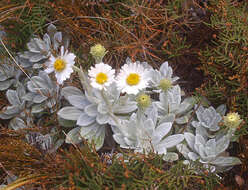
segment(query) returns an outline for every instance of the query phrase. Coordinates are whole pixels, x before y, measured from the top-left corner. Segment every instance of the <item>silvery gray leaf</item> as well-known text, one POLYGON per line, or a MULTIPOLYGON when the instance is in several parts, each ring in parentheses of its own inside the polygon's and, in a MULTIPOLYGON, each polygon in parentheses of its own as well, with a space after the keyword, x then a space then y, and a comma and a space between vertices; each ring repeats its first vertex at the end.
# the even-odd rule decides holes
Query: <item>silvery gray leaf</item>
POLYGON ((71 144, 77 144, 81 142, 82 142, 82 138, 80 134, 80 131, 81 127, 77 127, 75 128, 74 128, 67 133, 66 137, 65 142, 71 144))
POLYGON ((197 161, 195 160, 199 159, 199 157, 196 153, 192 152, 189 152, 188 155, 187 155, 190 160, 197 161))
POLYGON ((225 167, 237 165, 242 164, 242 163, 239 158, 233 157, 218 157, 217 159, 211 162, 211 164, 213 164, 221 167, 225 167))
POLYGON ((33 64, 32 68, 35 69, 39 69, 43 68, 43 64, 41 64, 35 63, 37 64, 33 64))
POLYGON ((59 46, 62 45, 62 33, 60 32, 56 32, 54 35, 53 47, 55 51, 56 50, 57 51, 59 46))
POLYGON ((55 32, 56 34, 57 29, 55 25, 51 24, 50 23, 47 29, 47 31, 50 37, 53 36, 54 36, 55 32))
POLYGON ((52 81, 48 75, 45 71, 40 71, 39 73, 39 77, 41 77, 44 81, 46 83, 46 87, 50 88, 54 88, 56 86, 57 88, 57 85, 53 82, 52 81))
POLYGON ((195 137, 192 133, 186 132, 185 131, 184 136, 186 141, 189 146, 192 150, 194 150, 195 138, 195 137))
MULTIPOLYGON (((51 47, 51 40, 48 34, 46 32, 43 37, 43 41, 45 42, 45 47, 48 52, 51 47)), ((66 49, 67 49, 67 48, 66 47, 66 49)))
MULTIPOLYGON (((0 81, 4 81, 8 79, 9 78, 8 75, 7 71, 5 71, 4 67, 0 65, 0 70, 1 68, 0 73, 0 81)), ((5 65, 5 64, 4 63, 4 65, 5 65)))
POLYGON ((205 146, 205 149, 204 150, 208 156, 212 156, 216 157, 217 156, 216 153, 216 140, 215 139, 212 139, 208 140, 205 146))
POLYGON ((158 124, 157 123, 158 115, 158 110, 156 104, 152 104, 151 106, 146 109, 146 113, 148 118, 151 119, 152 119, 154 125, 158 124))
POLYGON ((70 38, 69 37, 64 35, 62 45, 63 43, 64 48, 67 49, 69 48, 70 40, 70 38))
POLYGON ((23 100, 30 101, 31 102, 35 96, 36 94, 37 93, 29 92, 25 94, 22 98, 23 100))
POLYGON ((117 105, 115 106, 114 104, 113 111, 115 114, 125 114, 130 113, 136 110, 137 108, 137 103, 133 101, 129 101, 124 105, 117 105))
MULTIPOLYGON (((103 129, 105 130, 105 126, 104 125, 100 125, 96 122, 94 123, 90 126, 91 130, 87 130, 85 133, 88 131, 88 133, 83 136, 85 139, 90 140, 95 137, 99 135, 98 133, 101 132, 98 130, 103 129)), ((79 131, 81 132, 80 134, 83 132, 79 131)))
POLYGON ((94 138, 90 139, 90 142, 93 142, 97 151, 102 147, 104 142, 105 136, 105 129, 103 126, 101 129, 100 127, 96 135, 92 137, 94 138))
POLYGON ((62 118, 67 120, 71 120, 75 121, 78 120, 79 117, 82 113, 83 115, 83 112, 76 108, 72 106, 66 106, 68 107, 63 107, 63 108, 59 110, 57 114, 62 118))
POLYGON ((15 105, 20 105, 21 103, 21 102, 16 91, 14 90, 7 90, 6 95, 7 98, 10 104, 15 105))
POLYGON ((62 88, 61 92, 62 96, 64 96, 67 101, 68 99, 68 97, 74 95, 83 96, 83 92, 79 89, 73 86, 68 86, 63 88, 62 88))
POLYGON ((107 114, 98 114, 96 118, 97 123, 99 123, 101 125, 108 123, 109 119, 109 115, 107 114))
POLYGON ((163 123, 156 127, 155 132, 153 135, 157 137, 157 136, 159 137, 163 136, 163 137, 167 135, 170 131, 172 127, 172 123, 170 122, 166 122, 164 123, 163 123))
POLYGON ((228 135, 226 135, 224 136, 216 142, 216 153, 219 154, 225 151, 228 147, 230 142, 230 137, 229 139, 228 135))
POLYGON ((210 137, 210 135, 208 133, 206 128, 200 126, 198 127, 197 125, 195 132, 195 133, 200 135, 205 138, 210 137))
POLYGON ((207 128, 211 131, 217 131, 219 128, 218 124, 222 119, 221 115, 218 113, 216 111, 213 107, 210 107, 205 109, 201 106, 200 105, 196 111, 197 117, 200 122, 201 125, 207 128))
POLYGON ((160 67, 160 71, 162 74, 164 78, 169 78, 169 80, 172 76, 172 68, 168 66, 168 62, 164 62, 160 67))
MULTIPOLYGON (((163 154, 166 155, 167 153, 167 148, 163 145, 165 144, 158 144, 156 145, 155 145, 154 149, 155 153, 159 154, 163 154)), ((150 151, 149 148, 148 151, 150 151)))
POLYGON ((12 119, 9 123, 8 127, 12 129, 17 130, 27 128, 26 124, 25 123, 21 118, 17 117, 16 117, 12 119))
POLYGON ((97 109, 97 111, 101 114, 107 114, 109 110, 108 109, 107 105, 104 103, 99 103, 97 109))
POLYGON ((46 107, 45 103, 40 103, 42 104, 36 104, 31 107, 31 113, 34 114, 40 113, 44 111, 46 108, 46 107))
POLYGON ((160 101, 157 105, 162 108, 166 115, 168 113, 169 107, 168 92, 163 92, 159 94, 159 99, 160 101), (160 105, 162 106, 159 106, 160 105))
POLYGON ((200 135, 196 134, 195 138, 194 151, 195 149, 198 153, 199 151, 199 146, 201 145, 205 145, 206 141, 206 139, 205 139, 200 135))
POLYGON ((29 61, 32 62, 38 62, 42 60, 42 59, 46 59, 48 57, 39 53, 34 53, 30 55, 32 56, 29 57, 29 61))
POLYGON ((32 67, 33 63, 29 61, 29 59, 24 57, 23 54, 19 53, 18 52, 18 57, 16 59, 19 65, 23 67, 23 68, 27 68, 32 67))
POLYGON ((187 159, 189 159, 188 154, 190 151, 186 145, 184 144, 180 144, 176 145, 177 150, 182 154, 183 154, 183 156, 187 159))
POLYGON ((87 106, 86 106, 84 110, 87 115, 94 117, 96 117, 98 113, 97 108, 97 104, 91 104, 87 106))
POLYGON ((162 117, 159 122, 159 124, 166 122, 172 122, 173 123, 175 119, 175 114, 171 113, 163 116, 162 117))
POLYGON ((163 156, 163 160, 169 162, 177 161, 179 158, 178 154, 173 152, 168 152, 163 156))
POLYGON ((225 104, 223 104, 221 105, 216 108, 216 112, 223 116, 224 116, 226 112, 226 108, 227 109, 225 104))
POLYGON ((171 88, 169 92, 168 90, 168 96, 169 108, 169 112, 172 113, 176 112, 179 107, 179 106, 181 102, 181 90, 179 86, 177 85, 173 87, 172 86, 172 90, 171 88))
POLYGON ((197 151, 200 156, 201 160, 200 161, 202 160, 203 162, 208 161, 212 159, 215 159, 213 158, 217 156, 213 155, 207 155, 205 151, 205 147, 206 149, 205 145, 201 144, 198 145, 198 150, 197 151))
POLYGON ((68 95, 68 100, 71 105, 79 109, 84 110, 85 107, 89 105, 90 105, 90 103, 86 98, 85 96, 81 95, 70 95, 69 97, 68 95))
POLYGON ((12 116, 10 118, 14 115, 18 114, 18 112, 19 114, 21 110, 22 111, 21 107, 18 105, 15 105, 11 106, 7 106, 6 109, 2 110, 2 114, 3 113, 7 115, 8 115, 12 116))
POLYGON ((95 122, 96 118, 94 117, 88 116, 87 114, 82 112, 79 116, 77 120, 77 123, 76 124, 80 126, 84 126, 82 127, 88 126, 95 122))
POLYGON ((116 143, 117 143, 124 146, 124 145, 127 146, 128 146, 125 141, 122 134, 118 133, 114 133, 116 134, 113 134, 113 137, 116 143))
POLYGON ((160 141, 160 139, 164 137, 163 132, 163 128, 157 128, 155 132, 155 125, 152 119, 148 118, 150 119, 147 119, 144 123, 144 130, 149 134, 153 134, 153 136, 160 137, 162 137, 157 139, 156 140, 160 141))
POLYGON ((28 44, 27 42, 27 46, 29 50, 30 51, 36 53, 40 53, 41 50, 45 49, 45 44, 41 39, 37 38, 32 38, 28 44))
POLYGON ((189 117, 187 116, 182 116, 180 117, 175 119, 175 122, 178 124, 184 124, 188 123, 189 119, 189 117))
POLYGON ((38 88, 39 89, 41 88, 45 89, 47 88, 47 84, 45 80, 42 78, 38 76, 35 76, 31 78, 32 80, 28 82, 28 87, 27 85, 28 89, 32 92, 36 92, 38 88))
POLYGON ((174 134, 176 135, 171 135, 167 137, 159 143, 161 144, 167 148, 171 148, 182 142, 184 139, 184 135, 180 134, 174 134))
POLYGON ((179 106, 178 111, 177 109, 176 114, 183 114, 187 112, 193 108, 194 106, 194 102, 195 102, 193 97, 187 97, 189 98, 185 98, 184 100, 179 106))
POLYGON ((0 114, 0 118, 3 119, 10 119, 16 116, 14 115, 16 114, 11 115, 3 113, 3 111, 1 111, 0 114))
POLYGON ((15 80, 16 79, 12 79, 10 80, 0 81, 0 91, 3 91, 7 89, 13 84, 14 84, 15 80))
POLYGON ((21 101, 22 99, 23 101, 22 97, 25 96, 26 92, 25 88, 23 84, 18 82, 17 85, 17 89, 16 90, 17 94, 21 101))
POLYGON ((48 97, 38 94, 36 94, 33 98, 32 102, 33 101, 35 103, 41 103, 46 100, 48 99, 48 97))
POLYGON ((98 124, 98 123, 95 122, 90 125, 86 127, 81 127, 80 132, 81 137, 86 138, 84 139, 89 139, 93 137, 94 136, 96 136, 96 134, 99 128, 102 127, 104 128, 104 126, 98 124))

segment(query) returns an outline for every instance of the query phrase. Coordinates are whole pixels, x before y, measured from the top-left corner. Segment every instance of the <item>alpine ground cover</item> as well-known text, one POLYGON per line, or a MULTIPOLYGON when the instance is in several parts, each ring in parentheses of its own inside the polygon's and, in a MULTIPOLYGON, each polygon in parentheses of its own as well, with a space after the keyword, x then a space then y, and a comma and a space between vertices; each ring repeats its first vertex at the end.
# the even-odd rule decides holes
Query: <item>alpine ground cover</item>
POLYGON ((246 2, 224 1, 193 2, 189 1, 119 1, 97 2, 85 1, 59 2, 41 1, 11 1, 11 6, 2 6, 2 25, 6 32, 8 40, 3 42, 30 78, 29 80, 1 46, 3 68, 1 84, 5 87, 2 98, 2 130, 1 134, 3 138, 1 159, 3 178, 7 175, 13 179, 18 176, 19 180, 12 184, 14 188, 28 183, 41 185, 45 188, 51 188, 53 184, 58 184, 57 188, 79 188, 100 189, 104 187, 141 189, 146 188, 198 188, 205 186, 209 189, 213 189, 217 182, 223 186, 245 187, 245 180, 247 173, 246 162, 247 88, 246 84, 247 68, 246 34, 247 30, 247 6, 246 2), (69 80, 57 76, 73 58, 63 59, 61 52, 65 55, 76 54, 74 71, 69 80), (211 174, 216 169, 220 171, 229 164, 233 157, 238 157, 243 162, 229 172, 223 173, 219 177, 211 174), (108 84, 108 79, 115 78, 111 69, 98 69, 98 65, 101 61, 115 69, 117 86, 108 84), (87 138, 98 152, 89 153, 91 149, 80 146, 87 138), (184 165, 179 161, 172 164, 167 161, 188 159, 189 160, 198 161, 193 165, 184 165), (138 87, 139 82, 147 70, 152 78, 138 87), (89 49, 96 44, 103 44, 106 53, 95 54, 99 48, 89 49), (42 71, 49 68, 48 60, 53 63, 55 75, 42 71), (68 158, 70 164, 60 168, 60 158, 68 158), (55 168, 59 171, 57 175, 50 175, 45 168, 55 168), (114 175, 118 170, 120 178, 111 178, 112 182, 103 176, 114 175), (124 148, 133 149, 137 155, 127 154, 124 148), (67 144, 75 140, 75 151, 67 144), (157 155, 149 154, 154 151, 162 156, 154 160, 157 155), (228 105, 226 110, 225 106, 218 107, 221 103, 228 105), (146 156, 139 157, 140 153, 146 153, 146 156), (231 157, 223 152, 227 149, 231 157), (125 77, 127 83, 120 82, 125 77), (157 184, 153 184, 154 179, 158 179, 157 184), (194 94, 196 86, 199 92, 194 94), (227 161, 221 163, 224 156, 227 161), (63 87, 58 85, 63 80, 63 87), (180 172, 173 176, 175 170, 180 172), (71 110, 62 114, 65 109, 71 110), (139 173, 141 166, 144 172, 139 173), (206 169, 206 164, 212 167, 206 169), (239 113, 241 118, 235 116, 239 113), (172 141, 174 137, 178 142, 172 141), (20 164, 26 162, 30 165, 20 164), (174 75, 180 76, 179 80, 174 75), (140 159, 146 164, 141 164, 140 159))

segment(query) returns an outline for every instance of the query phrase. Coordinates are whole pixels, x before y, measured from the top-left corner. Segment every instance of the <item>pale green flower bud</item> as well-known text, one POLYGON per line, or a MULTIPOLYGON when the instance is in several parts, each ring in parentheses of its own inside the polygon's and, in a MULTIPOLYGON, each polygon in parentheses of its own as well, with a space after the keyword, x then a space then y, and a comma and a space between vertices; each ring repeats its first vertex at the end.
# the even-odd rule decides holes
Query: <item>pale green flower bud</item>
POLYGON ((237 128, 240 124, 242 122, 242 118, 241 120, 240 117, 238 113, 229 113, 225 116, 224 117, 224 125, 231 128, 237 128))
POLYGON ((145 94, 140 94, 136 99, 137 102, 139 107, 143 109, 145 109, 151 105, 151 99, 149 95, 145 94))
POLYGON ((164 91, 165 91, 169 90, 172 86, 172 84, 171 80, 167 79, 162 79, 159 84, 159 88, 164 91))
POLYGON ((90 48, 90 54, 93 56, 97 63, 101 62, 103 58, 106 54, 107 52, 105 48, 101 44, 97 44, 93 46, 90 48))

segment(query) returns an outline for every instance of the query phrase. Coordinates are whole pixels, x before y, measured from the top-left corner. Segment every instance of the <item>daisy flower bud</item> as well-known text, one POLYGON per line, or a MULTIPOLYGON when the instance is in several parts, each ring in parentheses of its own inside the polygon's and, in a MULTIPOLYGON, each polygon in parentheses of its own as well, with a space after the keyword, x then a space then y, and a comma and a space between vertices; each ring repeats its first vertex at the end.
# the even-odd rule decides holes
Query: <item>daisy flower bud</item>
POLYGON ((139 107, 143 109, 144 109, 150 106, 151 104, 151 99, 149 95, 145 94, 140 94, 136 99, 137 102, 139 107))
POLYGON ((101 62, 103 58, 106 54, 107 52, 105 48, 101 44, 97 44, 93 46, 90 48, 90 54, 93 56, 97 63, 101 62))
POLYGON ((229 113, 225 116, 224 117, 224 125, 231 128, 237 128, 240 124, 242 122, 242 118, 241 120, 240 117, 238 113, 229 113))
POLYGON ((171 80, 165 78, 165 79, 160 80, 159 87, 161 90, 165 91, 169 90, 172 86, 172 84, 171 80))

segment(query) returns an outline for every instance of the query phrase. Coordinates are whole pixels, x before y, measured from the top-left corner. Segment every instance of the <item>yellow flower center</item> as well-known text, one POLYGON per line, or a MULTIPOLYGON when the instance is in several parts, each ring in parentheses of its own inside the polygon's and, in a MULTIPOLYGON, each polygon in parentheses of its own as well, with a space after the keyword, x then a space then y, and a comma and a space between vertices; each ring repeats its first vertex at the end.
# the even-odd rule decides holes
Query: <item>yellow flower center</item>
POLYGON ((64 70, 66 65, 66 62, 62 59, 56 59, 56 61, 54 63, 54 69, 58 72, 60 72, 64 70))
POLYGON ((129 75, 126 79, 126 83, 131 86, 136 85, 140 82, 140 76, 139 75, 135 73, 133 73, 129 74, 129 75))
POLYGON ((104 84, 108 79, 108 76, 104 73, 100 72, 102 73, 98 73, 96 77, 96 82, 100 84, 104 84))

